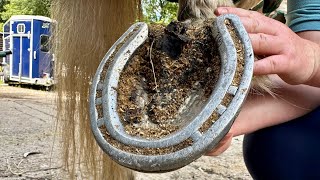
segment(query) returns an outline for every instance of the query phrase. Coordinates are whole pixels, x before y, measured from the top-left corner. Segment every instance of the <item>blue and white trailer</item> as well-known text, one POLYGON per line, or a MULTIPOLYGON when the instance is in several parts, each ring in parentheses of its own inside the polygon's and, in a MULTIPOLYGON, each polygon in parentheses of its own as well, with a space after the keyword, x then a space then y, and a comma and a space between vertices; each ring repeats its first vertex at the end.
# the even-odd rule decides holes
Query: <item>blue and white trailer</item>
POLYGON ((50 52, 50 45, 49 41, 51 33, 52 20, 50 18, 41 16, 21 15, 12 16, 4 25, 3 30, 4 37, 3 38, 3 51, 9 50, 13 53, 5 57, 2 64, 5 64, 4 78, 5 82, 12 83, 27 84, 49 86, 53 85, 53 56, 50 52))

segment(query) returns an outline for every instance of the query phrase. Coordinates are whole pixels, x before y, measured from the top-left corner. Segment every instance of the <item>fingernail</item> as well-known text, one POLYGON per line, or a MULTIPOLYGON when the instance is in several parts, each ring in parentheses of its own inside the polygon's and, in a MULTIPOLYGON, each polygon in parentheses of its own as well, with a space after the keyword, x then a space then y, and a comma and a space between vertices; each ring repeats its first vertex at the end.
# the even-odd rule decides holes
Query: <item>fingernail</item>
POLYGON ((226 14, 228 12, 227 9, 221 7, 217 9, 218 14, 226 14))

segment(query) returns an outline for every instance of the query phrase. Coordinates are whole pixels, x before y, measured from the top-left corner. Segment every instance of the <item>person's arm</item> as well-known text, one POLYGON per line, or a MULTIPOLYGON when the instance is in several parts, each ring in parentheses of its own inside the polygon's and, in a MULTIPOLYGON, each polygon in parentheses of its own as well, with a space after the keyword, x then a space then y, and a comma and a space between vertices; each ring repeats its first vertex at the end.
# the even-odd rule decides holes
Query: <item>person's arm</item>
POLYGON ((278 89, 277 87, 278 98, 275 98, 269 95, 250 95, 245 102, 239 115, 235 121, 230 131, 218 145, 211 151, 205 154, 211 156, 215 156, 219 155, 225 151, 230 146, 232 138, 236 136, 250 133, 258 130, 264 128, 283 123, 304 115, 311 111, 320 105, 320 88, 318 88, 306 85, 289 85, 284 82, 277 76, 273 76, 272 80, 277 83, 278 89))
MULTIPOLYGON (((320 44, 320 31, 305 31, 301 32, 298 32, 297 35, 302 38, 313 42, 319 45, 318 46, 319 48, 320 44)), ((316 55, 314 56, 318 56, 318 60, 316 62, 318 67, 317 69, 319 70, 315 70, 313 77, 305 84, 312 85, 317 85, 319 88, 320 82, 320 62, 319 58, 320 58, 317 52, 315 53, 316 55)), ((319 20, 319 25, 320 23, 320 18, 319 20)))
MULTIPOLYGON (((291 28, 295 29, 296 34, 284 25, 254 12, 231 8, 219 8, 215 11, 217 15, 229 13, 237 14, 241 19, 249 34, 256 54, 260 54, 268 56, 262 61, 255 62, 255 74, 279 74, 281 78, 292 84, 309 84, 317 87, 312 87, 305 85, 300 85, 296 86, 290 85, 276 78, 276 80, 281 88, 277 90, 281 98, 275 99, 270 96, 253 96, 249 97, 230 131, 226 137, 220 142, 216 148, 207 154, 215 156, 220 154, 226 150, 230 145, 233 136, 245 134, 267 127, 283 123, 301 116, 309 112, 320 105, 320 88, 315 88, 320 86, 320 23, 319 17, 297 17, 290 19, 295 21, 290 22, 291 28), (312 21, 313 25, 308 24, 304 24, 304 18, 312 21)), ((296 15, 302 16, 300 12, 291 12, 292 17, 296 15)), ((313 1, 317 4, 320 2, 313 1)))
MULTIPOLYGON (((302 0, 298 1, 292 0, 288 0, 287 5, 287 13, 286 17, 288 24, 289 28, 293 31, 297 33, 297 35, 303 38, 304 39, 314 42, 319 45, 320 45, 320 13, 319 15, 320 9, 320 1, 318 0, 302 0)), ((317 71, 314 79, 310 80, 311 81, 307 84, 319 84, 320 80, 319 75, 320 71, 317 71)))
POLYGON ((277 98, 275 98, 269 95, 261 96, 263 95, 255 95, 249 96, 242 109, 231 130, 234 136, 250 133, 263 128, 268 127, 282 123, 302 116, 306 114, 316 108, 320 105, 320 88, 313 87, 305 85, 289 85, 284 82, 279 78, 273 76, 273 81, 277 83, 278 88, 276 89, 276 93, 278 93, 277 98))

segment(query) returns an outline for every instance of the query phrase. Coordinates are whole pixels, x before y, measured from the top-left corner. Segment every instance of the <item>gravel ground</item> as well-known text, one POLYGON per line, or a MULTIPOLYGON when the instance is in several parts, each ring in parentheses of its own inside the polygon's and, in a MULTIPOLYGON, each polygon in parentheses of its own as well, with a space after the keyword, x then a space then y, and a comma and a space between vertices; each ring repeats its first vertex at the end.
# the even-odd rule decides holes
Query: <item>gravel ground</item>
POLYGON ((0 152, 0 179, 56 179, 61 172, 58 172, 62 166, 58 164, 59 151, 56 148, 52 149, 54 136, 54 118, 55 110, 53 104, 53 93, 49 93, 44 91, 39 91, 21 88, 18 88, 0 85, 0 152))

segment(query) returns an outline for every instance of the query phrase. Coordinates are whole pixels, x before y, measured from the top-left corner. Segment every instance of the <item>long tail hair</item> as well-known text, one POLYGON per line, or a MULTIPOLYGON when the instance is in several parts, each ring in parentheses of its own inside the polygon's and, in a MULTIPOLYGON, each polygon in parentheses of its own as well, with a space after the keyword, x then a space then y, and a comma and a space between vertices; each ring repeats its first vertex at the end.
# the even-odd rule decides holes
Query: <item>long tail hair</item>
POLYGON ((57 115, 59 131, 62 141, 63 159, 71 179, 76 179, 75 174, 83 173, 84 179, 106 179, 110 180, 133 179, 133 175, 131 171, 120 166, 112 161, 100 150, 95 141, 90 128, 89 111, 89 105, 88 101, 89 95, 90 83, 101 60, 106 52, 117 39, 131 24, 135 22, 140 14, 141 10, 140 0, 53 0, 52 5, 52 17, 56 22, 54 33, 54 45, 53 50, 55 54, 55 73, 57 97, 57 115))

